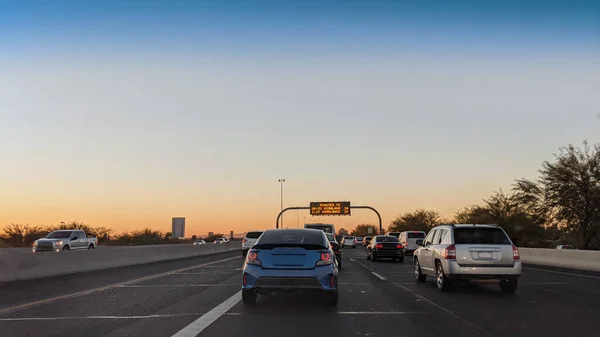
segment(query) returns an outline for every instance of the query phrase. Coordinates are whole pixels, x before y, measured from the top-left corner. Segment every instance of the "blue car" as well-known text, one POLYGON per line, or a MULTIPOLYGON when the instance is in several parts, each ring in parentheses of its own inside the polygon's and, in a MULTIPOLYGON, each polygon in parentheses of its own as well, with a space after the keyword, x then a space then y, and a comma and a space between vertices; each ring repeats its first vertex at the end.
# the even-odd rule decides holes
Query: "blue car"
POLYGON ((321 292, 329 305, 336 306, 338 302, 338 269, 333 250, 324 232, 316 229, 274 229, 265 231, 252 248, 248 251, 243 268, 242 281, 242 297, 244 304, 255 304, 259 294, 282 291, 293 291, 300 290, 321 292))

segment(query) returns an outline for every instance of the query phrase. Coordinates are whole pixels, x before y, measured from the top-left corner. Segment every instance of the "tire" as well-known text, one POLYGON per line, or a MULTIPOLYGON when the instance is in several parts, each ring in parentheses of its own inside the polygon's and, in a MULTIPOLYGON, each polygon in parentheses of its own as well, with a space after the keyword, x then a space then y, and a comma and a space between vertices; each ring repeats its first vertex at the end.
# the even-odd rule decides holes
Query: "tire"
POLYGON ((452 288, 452 281, 446 277, 445 273, 444 273, 442 265, 440 262, 436 262, 436 285, 438 289, 439 290, 443 292, 447 292, 451 290, 452 288))
POLYGON ((245 306, 246 305, 255 305, 257 300, 257 295, 255 294, 250 290, 246 290, 242 291, 242 300, 245 306))
POLYGON ((367 260, 371 260, 371 256, 367 251, 367 260))
POLYGON ((67 245, 64 245, 62 250, 65 251, 69 251, 70 249, 71 248, 67 245))
POLYGON ((371 260, 374 262, 378 261, 377 260, 377 255, 374 253, 372 253, 371 260))
POLYGON ((90 244, 88 247, 88 250, 92 250, 96 248, 95 247, 94 244, 90 244))
POLYGON ((499 285, 502 291, 508 293, 515 293, 518 287, 518 281, 515 277, 514 279, 509 279, 501 280, 499 285))
POLYGON ((418 259, 415 259, 414 262, 414 272, 415 280, 418 282, 424 283, 426 280, 426 275, 422 273, 418 259))

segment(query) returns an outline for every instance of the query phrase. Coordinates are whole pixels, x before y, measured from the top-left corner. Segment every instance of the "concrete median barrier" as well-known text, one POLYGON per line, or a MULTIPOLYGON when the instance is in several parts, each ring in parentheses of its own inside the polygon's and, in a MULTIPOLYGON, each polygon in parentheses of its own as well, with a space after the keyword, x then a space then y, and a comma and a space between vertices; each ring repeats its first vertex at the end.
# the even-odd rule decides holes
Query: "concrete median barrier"
POLYGON ((600 251, 578 250, 541 249, 533 248, 519 248, 520 256, 522 261, 527 264, 532 264, 544 266, 595 271, 600 272, 600 251))
POLYGON ((200 256, 232 251, 241 250, 241 245, 238 241, 221 244, 210 244, 195 246, 190 244, 153 245, 143 246, 109 247, 101 246, 94 250, 88 250, 61 252, 42 252, 25 254, 21 251, 3 252, 0 256, 0 283, 24 280, 29 280, 85 272, 121 267, 200 256))

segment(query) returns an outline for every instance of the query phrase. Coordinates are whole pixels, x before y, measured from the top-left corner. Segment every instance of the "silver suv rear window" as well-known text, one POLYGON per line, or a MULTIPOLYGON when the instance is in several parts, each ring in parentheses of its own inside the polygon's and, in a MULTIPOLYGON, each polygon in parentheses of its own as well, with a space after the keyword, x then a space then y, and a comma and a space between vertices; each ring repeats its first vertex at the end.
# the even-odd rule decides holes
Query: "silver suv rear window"
POLYGON ((425 238, 425 234, 423 233, 408 233, 407 238, 410 239, 423 239, 425 238))
POLYGON ((469 227, 455 227, 454 230, 454 238, 455 244, 510 244, 510 240, 505 233, 501 228, 470 227, 469 227))

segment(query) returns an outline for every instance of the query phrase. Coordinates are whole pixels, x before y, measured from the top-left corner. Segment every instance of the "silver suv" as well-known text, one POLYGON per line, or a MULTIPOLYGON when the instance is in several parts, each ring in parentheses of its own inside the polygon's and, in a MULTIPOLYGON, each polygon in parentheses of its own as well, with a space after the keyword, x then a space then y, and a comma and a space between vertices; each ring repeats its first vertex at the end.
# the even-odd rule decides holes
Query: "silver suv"
POLYGON ((497 281, 503 291, 512 293, 516 291, 518 284, 518 278, 523 271, 518 249, 512 242, 504 230, 500 227, 493 225, 458 225, 444 225, 433 228, 424 239, 416 242, 419 247, 414 253, 413 261, 415 278, 419 282, 425 282, 427 275, 435 277, 437 288, 442 291, 447 291, 451 289, 454 282, 467 281, 497 281))
POLYGON ((263 231, 248 231, 242 241, 242 255, 245 257, 250 248, 254 245, 260 236, 262 235, 263 231))

